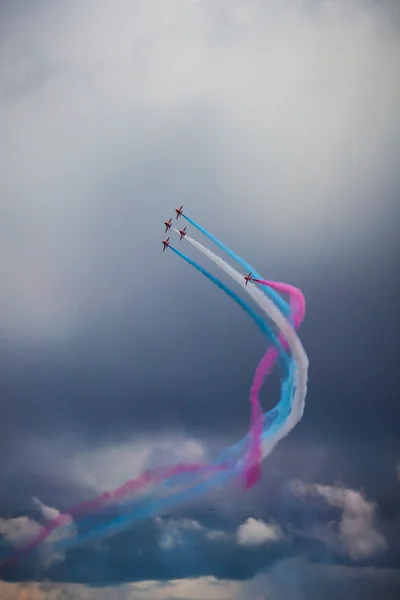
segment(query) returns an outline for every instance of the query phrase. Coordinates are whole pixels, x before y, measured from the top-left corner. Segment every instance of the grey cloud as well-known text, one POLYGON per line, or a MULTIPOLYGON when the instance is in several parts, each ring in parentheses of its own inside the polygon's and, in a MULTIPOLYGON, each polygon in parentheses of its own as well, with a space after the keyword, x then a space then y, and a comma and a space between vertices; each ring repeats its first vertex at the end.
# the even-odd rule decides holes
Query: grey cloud
POLYGON ((318 497, 324 500, 330 505, 342 510, 342 516, 336 531, 330 526, 317 527, 314 532, 321 540, 332 546, 337 550, 344 550, 352 560, 364 560, 374 555, 385 551, 387 547, 387 542, 381 533, 376 529, 377 521, 375 513, 376 506, 371 502, 367 501, 362 493, 342 487, 338 487, 316 484, 308 484, 298 481, 293 483, 292 490, 301 496, 311 496, 318 497))
MULTIPOLYGON (((283 479, 294 477, 331 484, 330 475, 370 487, 375 498, 387 498, 387 482, 398 459, 398 373, 395 359, 398 294, 394 273, 399 271, 397 245, 400 70, 397 2, 229 2, 169 0, 117 0, 111 4, 82 0, 55 7, 47 2, 3 2, 0 9, 0 283, 0 512, 31 519, 31 497, 61 510, 96 493, 101 485, 117 485, 135 475, 146 459, 133 461, 131 441, 145 438, 151 445, 161 431, 189 433, 214 450, 239 439, 248 425, 248 391, 255 365, 264 351, 264 343, 236 307, 173 256, 161 253, 162 223, 182 201, 189 212, 270 277, 298 284, 306 292, 308 315, 300 334, 311 359, 310 388, 303 422, 264 465, 267 483, 248 493, 218 497, 225 517, 234 515, 233 531, 250 516, 268 520, 263 504, 278 506, 282 529, 293 516, 292 501, 279 490, 283 479), (366 459, 374 442, 374 461, 366 459), (317 447, 330 456, 322 461, 317 447)), ((263 390, 263 404, 269 407, 277 397, 276 377, 263 390)), ((86 578, 71 567, 72 561, 57 566, 58 577, 86 578)), ((142 575, 155 569, 153 559, 141 563, 142 575)), ((97 578, 98 564, 94 558, 86 576, 97 578)), ((296 508, 309 525, 315 515, 296 508)), ((225 531, 225 522, 213 524, 212 531, 225 531)), ((244 558, 237 572, 248 573, 244 558)))
MULTIPOLYGON (((241 4, 222 3, 216 14, 209 3, 166 2, 162 11, 152 2, 135 1, 128 6, 122 1, 111 9, 90 2, 70 4, 61 11, 45 11, 33 28, 25 18, 21 20, 25 41, 19 62, 33 73, 51 60, 67 63, 73 79, 59 67, 59 77, 20 104, 2 107, 5 145, 2 172, 3 209, 13 235, 13 244, 5 247, 9 262, 1 275, 14 300, 2 309, 9 327, 22 329, 21 335, 65 337, 85 324, 93 312, 114 312, 131 301, 144 319, 157 307, 141 290, 126 282, 140 276, 148 291, 155 291, 150 266, 143 270, 137 251, 147 242, 146 228, 183 198, 190 198, 199 219, 214 212, 218 221, 229 209, 232 231, 239 229, 235 214, 258 236, 267 235, 278 252, 289 245, 279 241, 283 230, 299 236, 303 248, 321 241, 321 232, 341 234, 341 247, 346 249, 345 238, 357 232, 343 223, 345 214, 350 227, 357 211, 364 211, 359 227, 370 234, 371 219, 380 219, 383 177, 387 182, 388 156, 398 141, 397 107, 400 91, 393 76, 400 62, 396 39, 390 33, 390 11, 360 3, 322 3, 313 11, 298 3, 287 3, 279 9, 267 3, 249 2, 245 10, 254 18, 239 19, 241 4), (40 298, 35 299, 33 277, 41 286, 40 298), (234 209, 245 198, 246 213, 234 209), (363 187, 349 204, 356 183, 363 187), (340 231, 332 225, 341 214, 340 231), (372 196, 380 188, 380 203, 372 196), (268 169, 261 167, 268 156, 268 169)), ((10 77, 19 78, 14 56, 21 39, 14 21, 5 39, 2 62, 10 77)), ((148 249, 147 265, 159 265, 153 246, 148 249)), ((171 288, 164 301, 177 297, 171 288)))
MULTIPOLYGON (((397 171, 389 170, 397 145, 397 44, 390 25, 391 10, 353 2, 319 3, 312 11, 306 3, 220 3, 217 11, 212 3, 164 2, 162 12, 153 2, 119 2, 109 8, 90 2, 72 3, 57 12, 40 3, 33 23, 31 12, 16 11, 5 32, 2 61, 8 80, 17 85, 19 73, 51 68, 57 71, 43 87, 1 107, 4 159, 1 163, 1 221, 7 224, 2 244, 1 337, 8 371, 23 371, 22 381, 5 375, 5 410, 11 421, 7 428, 27 434, 32 426, 46 433, 56 426, 83 436, 123 436, 136 426, 147 429, 160 423, 173 427, 221 428, 222 418, 211 419, 211 390, 220 398, 222 415, 233 405, 231 426, 241 427, 248 413, 242 398, 262 346, 227 301, 169 256, 161 256, 156 223, 161 223, 181 200, 197 217, 223 235, 229 232, 227 241, 251 255, 251 240, 243 244, 243 235, 269 241, 264 253, 273 251, 274 259, 261 259, 272 275, 294 277, 307 284, 306 272, 317 260, 337 260, 329 250, 329 234, 340 251, 354 252, 346 243, 346 228, 356 221, 351 212, 363 211, 353 235, 368 233, 369 246, 382 228, 394 223, 383 187, 397 182, 397 171), (249 367, 241 380, 230 365, 247 359, 249 367), (356 184, 369 187, 364 200, 353 194, 356 184), (223 358, 216 361, 207 348, 210 338, 223 358), (25 403, 42 418, 25 420, 25 403), (345 211, 336 227, 334 217, 342 203, 345 211), (246 339, 248 359, 239 351, 246 339), (225 334, 234 317, 236 330, 225 334), (226 373, 232 380, 232 389, 226 389, 226 373), (376 108, 381 118, 369 118, 376 108), (153 365, 157 365, 157 377, 151 377, 153 365), (196 337, 199 345, 185 343, 196 337), (193 390, 190 404, 187 389, 193 390)), ((326 287, 325 275, 316 275, 316 283, 307 281, 311 292, 326 287)))
POLYGON ((293 559, 279 562, 272 568, 243 583, 224 579, 218 580, 212 577, 172 580, 166 582, 154 581, 145 581, 139 584, 127 584, 123 586, 95 588, 80 585, 47 583, 11 584, 0 582, 0 589, 3 600, 23 600, 28 592, 31 600, 91 600, 95 598, 101 600, 200 600, 265 600, 318 600, 322 597, 332 600, 339 598, 346 600, 360 597, 366 600, 391 600, 397 596, 400 589, 400 574, 399 570, 312 565, 303 560, 293 559))
POLYGON ((360 598, 373 600, 378 597, 387 600, 396 597, 400 589, 400 574, 399 570, 348 567, 328 565, 322 566, 313 565, 300 559, 290 559, 276 564, 273 568, 264 573, 257 575, 254 580, 247 583, 241 593, 238 594, 238 600, 244 600, 248 598, 261 598, 271 600, 311 600, 323 597, 329 600, 339 598, 345 599, 360 598))
MULTIPOLYGON (((205 576, 234 580, 248 579, 263 571, 266 565, 270 567, 283 558, 300 554, 311 561, 329 564, 333 556, 336 562, 348 566, 361 562, 370 566, 399 565, 396 547, 388 547, 382 533, 397 527, 396 523, 380 522, 374 516, 374 506, 359 493, 342 488, 297 482, 291 486, 296 495, 301 497, 287 514, 279 514, 281 501, 269 507, 269 514, 262 518, 251 517, 243 520, 239 514, 223 510, 223 505, 212 514, 201 500, 184 511, 180 508, 173 509, 171 514, 157 517, 135 525, 126 531, 82 548, 72 548, 63 557, 50 552, 29 556, 23 568, 4 570, 5 579, 44 579, 56 582, 90 583, 94 585, 119 584, 130 581, 144 581, 150 574, 163 580, 205 576), (336 514, 308 504, 305 511, 311 515, 311 520, 296 525, 295 514, 303 510, 308 497, 325 500, 341 512, 336 514)), ((99 523, 113 514, 99 514, 99 523)), ((114 517, 120 513, 116 505, 114 517)))

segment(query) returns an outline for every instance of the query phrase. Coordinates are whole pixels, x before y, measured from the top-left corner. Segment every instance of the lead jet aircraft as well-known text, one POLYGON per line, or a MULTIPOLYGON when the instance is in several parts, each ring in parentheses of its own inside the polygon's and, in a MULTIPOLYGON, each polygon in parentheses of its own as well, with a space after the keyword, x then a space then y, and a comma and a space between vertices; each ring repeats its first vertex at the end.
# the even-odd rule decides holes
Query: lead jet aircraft
POLYGON ((178 209, 175 209, 176 215, 176 219, 178 219, 183 213, 183 205, 180 205, 182 206, 178 209))

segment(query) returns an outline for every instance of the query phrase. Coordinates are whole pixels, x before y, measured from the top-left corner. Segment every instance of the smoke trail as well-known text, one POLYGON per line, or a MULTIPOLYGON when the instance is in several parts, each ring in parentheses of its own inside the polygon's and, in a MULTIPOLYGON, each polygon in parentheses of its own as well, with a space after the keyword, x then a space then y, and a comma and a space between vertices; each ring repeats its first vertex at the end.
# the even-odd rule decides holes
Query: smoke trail
MULTIPOLYGON (((282 427, 279 427, 285 413, 281 410, 280 419, 276 418, 276 409, 265 415, 263 437, 263 456, 265 457, 282 437, 282 429, 287 433, 293 426, 293 415, 302 414, 302 408, 306 386, 308 360, 295 333, 289 324, 270 300, 252 285, 244 288, 282 331, 294 355, 298 359, 301 369, 295 369, 293 363, 289 364, 287 379, 282 387, 282 400, 280 404, 290 409, 288 416, 282 427), (294 374, 296 379, 295 394, 296 402, 292 402, 294 374), (268 422, 268 417, 275 412, 272 424, 268 422), (277 435, 273 436, 276 431, 277 435)), ((123 515, 105 525, 97 527, 93 530, 85 533, 78 538, 59 541, 53 544, 54 549, 65 549, 72 546, 85 543, 102 535, 110 534, 123 529, 132 522, 143 519, 152 514, 156 514, 175 504, 186 500, 205 491, 210 487, 240 473, 243 462, 231 462, 227 466, 220 463, 237 458, 238 454, 243 448, 246 442, 246 438, 225 451, 216 462, 216 466, 224 468, 212 475, 207 481, 195 484, 190 490, 174 494, 167 498, 162 498, 156 501, 150 501, 147 506, 139 507, 133 515, 123 515)), ((244 282, 242 276, 211 252, 198 244, 198 249, 203 249, 205 253, 243 286, 244 282)), ((174 248, 173 250, 205 275, 205 270, 174 248)), ((288 360, 283 351, 283 361, 286 367, 288 360)), ((264 333, 270 334, 265 329, 266 325, 262 320, 264 333)), ((282 354, 282 344, 278 345, 281 356, 282 354)), ((210 276, 211 281, 216 279, 210 276)), ((258 317, 255 312, 256 322, 258 317)))
MULTIPOLYGON (((178 465, 172 468, 147 471, 138 478, 129 481, 113 492, 106 492, 91 501, 76 505, 63 514, 59 515, 47 523, 25 547, 17 551, 18 556, 27 553, 46 540, 52 533, 56 529, 63 526, 70 526, 69 522, 71 517, 75 519, 84 513, 101 508, 104 504, 120 500, 129 493, 140 490, 154 483, 160 483, 164 480, 184 475, 196 474, 201 469, 216 469, 212 466, 202 465, 178 465)), ((284 371, 288 372, 289 361, 282 344, 272 330, 254 310, 251 306, 221 281, 206 270, 176 249, 170 246, 173 251, 215 284, 237 303, 250 317, 261 330, 267 338, 271 340, 277 349, 276 353, 280 358, 284 371)), ((15 560, 17 556, 12 556, 9 560, 15 560)))
POLYGON ((71 524, 70 520, 90 511, 94 511, 108 503, 117 502, 129 493, 138 492, 153 484, 158 483, 165 479, 184 474, 199 474, 227 469, 232 466, 226 462, 218 465, 196 464, 183 464, 149 470, 144 472, 140 476, 125 483, 114 491, 104 493, 90 501, 78 504, 69 509, 66 513, 61 513, 47 523, 30 542, 16 551, 2 562, 11 564, 46 540, 56 529, 65 526, 72 530, 76 523, 71 524))
POLYGON ((170 249, 188 263, 205 276, 239 304, 258 326, 261 330, 277 349, 284 371, 288 372, 288 358, 279 339, 268 325, 252 308, 249 304, 243 301, 240 297, 221 281, 210 273, 205 269, 175 248, 169 245, 170 249))
POLYGON ((239 465, 232 465, 229 469, 221 469, 217 479, 215 475, 205 482, 195 485, 190 489, 184 492, 174 494, 167 498, 163 498, 156 500, 152 499, 147 505, 136 508, 135 513, 131 514, 118 516, 108 523, 97 527, 76 537, 65 538, 52 544, 52 547, 55 552, 64 551, 70 548, 84 545, 100 537, 105 537, 122 531, 132 524, 138 522, 166 511, 176 505, 189 500, 204 493, 215 485, 223 483, 234 476, 239 474, 240 469, 239 465))
POLYGON ((287 341, 291 349, 296 360, 295 377, 295 392, 291 407, 290 413, 280 428, 276 431, 276 435, 272 435, 270 430, 263 433, 262 460, 269 454, 279 441, 285 437, 296 425, 300 420, 303 414, 306 394, 307 392, 308 358, 300 341, 294 329, 271 300, 251 283, 246 286, 243 276, 221 258, 192 238, 187 235, 183 238, 194 246, 221 268, 241 286, 276 324, 287 341))
MULTIPOLYGON (((244 475, 245 488, 249 489, 261 478, 261 438, 263 426, 263 415, 258 396, 264 381, 270 372, 278 356, 277 348, 279 347, 273 339, 274 346, 270 347, 258 366, 254 377, 250 395, 250 402, 252 407, 251 418, 251 430, 253 439, 248 454, 247 463, 245 468, 244 475)), ((294 299, 294 309, 298 304, 306 306, 302 292, 293 286, 288 285, 282 291, 289 292, 294 299)), ((172 250, 209 278, 220 287, 222 282, 215 280, 208 272, 174 248, 170 246, 172 250)), ((280 284, 275 285, 272 281, 270 287, 279 290, 280 284)), ((233 293, 222 284, 224 291, 230 295, 233 293)), ((281 333, 278 339, 281 344, 285 340, 281 333)), ((300 312, 300 323, 304 316, 304 310, 302 316, 300 312)), ((179 236, 180 232, 174 227, 174 230, 179 236)), ((246 309, 248 313, 248 304, 246 309)), ((261 282, 264 280, 256 280, 261 282)))
MULTIPOLYGON (((192 219, 182 213, 182 217, 214 243, 223 251, 226 253, 246 270, 252 273, 254 277, 261 280, 262 276, 246 261, 234 252, 226 245, 207 230, 192 219)), ((263 291, 267 296, 271 298, 285 316, 290 320, 290 307, 281 297, 281 296, 272 289, 265 288, 263 291)))
MULTIPOLYGON (((245 472, 245 487, 248 488, 255 484, 261 477, 261 457, 260 443, 262 410, 257 395, 251 393, 250 398, 250 402, 252 406, 251 420, 254 438, 254 443, 250 454, 248 467, 245 472)), ((261 281, 262 277, 253 267, 207 230, 192 219, 186 215, 182 213, 183 218, 230 256, 234 260, 240 264, 245 269, 252 273, 257 280, 261 281)), ((266 288, 264 291, 275 303, 286 317, 291 321, 291 312, 289 307, 279 295, 274 292, 274 286, 269 286, 270 289, 266 288)), ((265 371, 265 375, 261 377, 262 369, 265 368, 265 363, 259 366, 257 375, 261 378, 260 390, 263 381, 270 371, 271 367, 265 371)))
MULTIPOLYGON (((200 272, 236 301, 249 315, 266 335, 272 337, 274 343, 279 347, 277 343, 277 339, 265 323, 253 310, 251 306, 246 303, 236 294, 231 290, 217 278, 212 275, 202 267, 175 248, 170 245, 170 249, 200 272)), ((267 426, 271 426, 274 420, 273 416, 277 414, 275 409, 267 413, 265 423, 267 426)), ((287 385, 282 387, 282 401, 291 393, 285 390, 291 387, 287 385)), ((226 456, 224 455, 223 460, 228 460, 229 455, 232 459, 233 453, 228 450, 226 456)), ((279 352, 276 350, 272 361, 274 361, 279 352)), ((235 453, 237 458, 240 451, 236 449, 235 453)), ((263 422, 261 419, 261 431, 263 422)), ((240 450, 244 450, 243 445, 240 450)), ((287 362, 287 358, 285 354, 285 359, 287 362)), ((262 419, 262 411, 260 416, 262 419)))
MULTIPOLYGON (((221 259, 193 240, 191 241, 200 249, 204 249, 205 253, 220 266, 242 286, 282 331, 299 366, 295 369, 292 363, 289 376, 286 382, 285 393, 289 395, 283 398, 283 403, 291 409, 282 427, 278 427, 277 418, 270 428, 266 428, 263 432, 263 459, 267 456, 278 442, 292 429, 301 417, 304 407, 307 379, 308 359, 300 342, 293 328, 269 299, 250 283, 251 288, 245 287, 242 276, 221 259), (292 401, 292 377, 293 373, 296 380, 294 398, 292 401)), ((73 545, 86 543, 103 535, 111 534, 124 529, 128 524, 165 510, 175 504, 185 501, 206 491, 209 487, 226 480, 240 472, 242 466, 239 461, 232 469, 216 474, 207 481, 200 484, 194 485, 192 489, 173 495, 167 499, 163 498, 138 509, 133 515, 123 515, 105 526, 97 528, 80 536, 78 540, 65 540, 54 545, 56 550, 63 550, 73 545)), ((220 460, 234 455, 238 448, 244 447, 242 442, 222 453, 220 460)), ((194 262, 174 248, 175 252, 191 264, 194 262)), ((200 266, 199 271, 204 271, 200 266)))
MULTIPOLYGON (((247 462, 244 474, 245 478, 245 487, 250 488, 261 479, 261 442, 263 426, 263 415, 261 406, 259 400, 259 395, 264 381, 271 371, 277 357, 277 353, 274 347, 270 347, 267 351, 257 367, 253 380, 250 392, 250 401, 252 409, 251 416, 251 430, 252 438, 249 451, 247 454, 247 462)), ((290 298, 289 302, 293 319, 294 328, 297 329, 304 318, 305 312, 305 298, 301 291, 297 288, 288 284, 263 280, 252 280, 256 282, 273 288, 280 292, 288 293, 290 298)), ((281 333, 279 339, 286 349, 287 343, 281 333)))
MULTIPOLYGON (((244 473, 244 485, 246 489, 252 487, 261 478, 261 437, 263 426, 263 414, 258 396, 265 379, 271 371, 277 356, 276 352, 272 346, 264 356, 257 369, 254 378, 250 394, 251 412, 251 426, 252 438, 247 456, 247 464, 244 473)), ((184 215, 183 216, 199 230, 242 265, 247 269, 255 273, 254 269, 245 261, 231 250, 222 242, 216 238, 205 229, 184 215)), ((303 305, 303 313, 305 309, 305 302, 304 297, 300 291, 293 286, 282 284, 285 287, 281 291, 289 292, 294 299, 295 308, 298 304, 300 312, 303 305)), ((278 306, 287 312, 287 305, 278 294, 275 294, 274 289, 279 290, 281 284, 272 282, 269 282, 272 289, 269 294, 278 306)), ((181 235, 178 229, 172 228, 179 235, 181 235)), ((282 342, 283 339, 282 333, 278 339, 282 342)), ((265 281, 261 279, 255 280, 260 283, 265 281)), ((292 312, 289 306, 289 313, 292 318, 292 312)), ((264 285, 268 285, 266 281, 264 285)), ((300 320, 305 316, 303 315, 300 320)))

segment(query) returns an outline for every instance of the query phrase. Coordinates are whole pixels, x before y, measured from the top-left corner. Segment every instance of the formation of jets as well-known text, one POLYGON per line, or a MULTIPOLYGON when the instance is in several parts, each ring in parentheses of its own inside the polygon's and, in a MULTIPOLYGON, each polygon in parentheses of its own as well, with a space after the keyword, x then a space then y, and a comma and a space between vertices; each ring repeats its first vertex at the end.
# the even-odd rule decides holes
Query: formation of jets
MULTIPOLYGON (((168 235, 168 238, 162 241, 163 247, 163 252, 169 247, 170 243, 170 238, 168 235)), ((165 232, 168 232, 172 225, 172 218, 168 219, 170 220, 164 222, 165 228, 165 232)), ((252 277, 252 271, 246 276, 244 276, 246 287, 249 282, 254 281, 252 277)), ((176 215, 177 220, 183 213, 183 204, 180 207, 175 209, 176 215)), ((187 226, 180 230, 179 229, 180 241, 186 236, 186 232, 187 226)))
MULTIPOLYGON (((166 234, 168 232, 172 225, 172 218, 168 219, 170 220, 164 222, 165 230, 166 234)), ((162 241, 163 247, 163 252, 169 247, 170 243, 170 237, 168 237, 168 238, 162 241)), ((175 210, 176 214, 176 219, 178 219, 183 213, 183 205, 181 205, 180 208, 176 208, 175 210)), ((180 241, 182 241, 183 237, 185 237, 187 228, 186 226, 181 230, 179 230, 180 237, 180 241)))

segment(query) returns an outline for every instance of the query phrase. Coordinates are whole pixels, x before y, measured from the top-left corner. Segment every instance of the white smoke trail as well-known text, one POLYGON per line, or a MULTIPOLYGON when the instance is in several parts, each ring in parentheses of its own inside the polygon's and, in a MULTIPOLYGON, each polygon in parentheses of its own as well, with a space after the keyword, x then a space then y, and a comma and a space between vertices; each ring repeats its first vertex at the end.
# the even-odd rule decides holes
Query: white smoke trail
POLYGON ((300 420, 303 415, 307 390, 308 367, 309 361, 306 353, 294 329, 271 300, 264 294, 252 283, 245 285, 244 277, 230 265, 210 250, 192 238, 186 235, 184 238, 216 264, 240 285, 252 298, 256 303, 277 326, 285 337, 291 349, 296 361, 295 372, 295 386, 293 399, 290 413, 288 417, 279 429, 269 438, 263 440, 262 447, 262 459, 269 455, 280 440, 287 436, 300 420))

